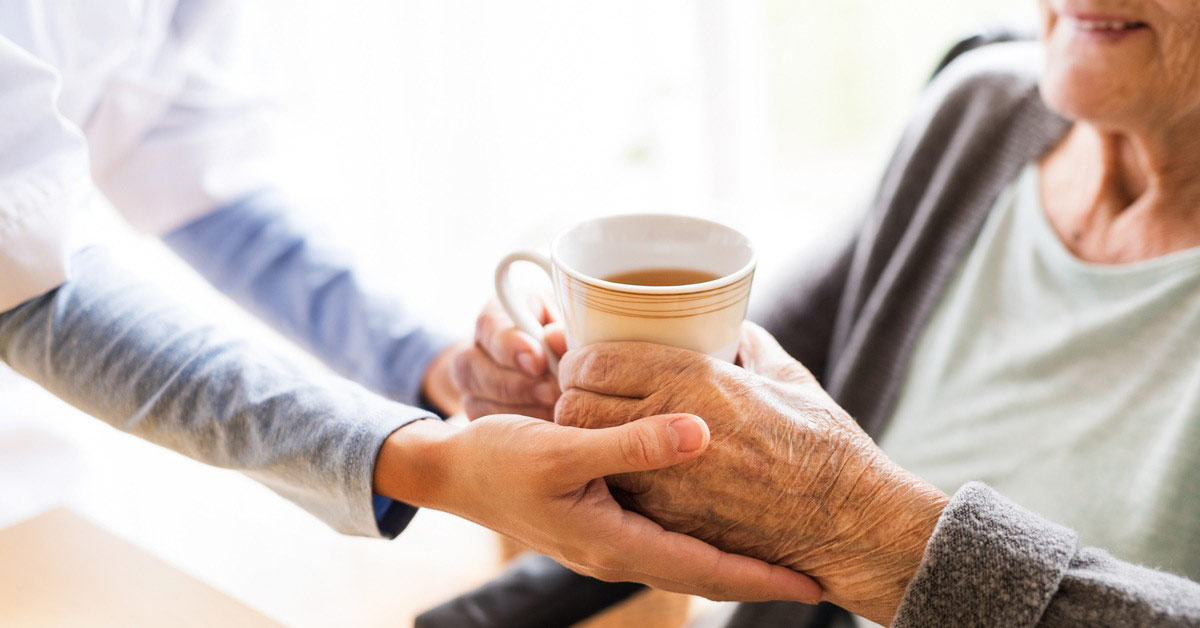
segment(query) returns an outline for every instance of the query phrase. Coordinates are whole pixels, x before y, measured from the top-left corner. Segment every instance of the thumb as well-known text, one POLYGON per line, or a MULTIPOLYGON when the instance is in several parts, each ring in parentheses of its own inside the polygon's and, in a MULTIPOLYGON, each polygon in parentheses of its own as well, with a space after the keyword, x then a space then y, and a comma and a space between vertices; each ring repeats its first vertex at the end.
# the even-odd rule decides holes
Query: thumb
POLYGON ((806 367, 787 353, 773 336, 759 325, 746 321, 742 326, 738 357, 739 364, 748 371, 778 381, 799 383, 816 381, 806 367))
POLYGON ((710 439, 709 429, 705 422, 697 416, 685 414, 676 414, 647 417, 614 427, 598 429, 582 429, 579 434, 578 459, 585 461, 579 468, 579 480, 584 481, 615 474, 653 470, 671 466, 696 457, 708 446, 710 439))

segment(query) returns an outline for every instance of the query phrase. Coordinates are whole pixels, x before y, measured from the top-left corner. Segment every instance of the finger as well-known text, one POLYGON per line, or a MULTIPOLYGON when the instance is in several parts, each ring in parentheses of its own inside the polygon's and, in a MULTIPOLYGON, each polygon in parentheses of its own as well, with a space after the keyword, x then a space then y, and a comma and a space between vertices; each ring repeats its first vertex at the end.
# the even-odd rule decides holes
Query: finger
POLYGON ((624 579, 646 583, 662 589, 698 595, 715 600, 759 601, 784 600, 814 604, 820 601, 822 589, 814 579, 795 571, 748 557, 724 552, 702 541, 686 535, 670 532, 643 516, 629 511, 621 511, 620 533, 611 543, 616 558, 607 565, 608 571, 627 575, 624 579))
POLYGON ((555 422, 561 425, 591 429, 606 428, 622 425, 646 415, 646 412, 639 412, 642 404, 634 399, 604 395, 576 388, 564 392, 559 398, 555 408, 555 422))
POLYGON ((567 352, 567 344, 565 336, 565 331, 561 322, 554 321, 547 325, 544 329, 546 342, 553 352, 560 358, 567 352))
POLYGON ((643 418, 624 425, 602 429, 561 428, 567 436, 559 445, 563 447, 564 457, 572 461, 559 479, 568 488, 596 478, 617 474, 652 470, 674 465, 696 457, 707 447, 710 437, 708 428, 702 419, 693 415, 677 414, 643 418))
POLYGON ((531 376, 538 377, 546 372, 546 358, 540 343, 531 336, 517 328, 497 300, 492 299, 484 308, 476 322, 475 343, 500 365, 512 369, 519 369, 531 376))
POLYGON ((561 389, 580 388, 598 393, 638 398, 645 398, 681 377, 703 378, 706 372, 719 367, 716 360, 702 354, 663 345, 637 342, 614 342, 594 344, 568 352, 559 365, 559 380, 561 389))
POLYGON ((553 305, 553 293, 541 292, 540 293, 530 294, 527 299, 530 310, 543 326, 560 319, 553 305))
POLYGON ((746 321, 742 325, 738 356, 738 363, 748 371, 779 381, 798 382, 817 381, 806 367, 787 353, 773 336, 759 325, 746 321))
POLYGON ((556 378, 549 376, 534 378, 520 371, 504 368, 477 346, 459 353, 455 358, 452 372, 454 383, 464 395, 477 397, 511 405, 553 406, 559 396, 556 378))
POLYGON ((753 602, 782 601, 794 601, 809 604, 819 604, 822 590, 819 584, 809 576, 780 566, 773 565, 735 554, 724 554, 728 556, 748 560, 764 565, 770 571, 780 570, 780 575, 770 574, 770 579, 779 581, 763 585, 716 582, 717 574, 709 576, 704 586, 696 586, 639 572, 603 571, 594 577, 611 582, 638 582, 661 590, 697 596, 716 601, 753 602), (809 597, 815 593, 817 597, 809 597))
POLYGON ((474 420, 484 416, 493 415, 519 415, 541 419, 547 421, 553 421, 553 406, 527 405, 510 405, 486 399, 468 396, 463 398, 463 410, 469 420, 474 420))

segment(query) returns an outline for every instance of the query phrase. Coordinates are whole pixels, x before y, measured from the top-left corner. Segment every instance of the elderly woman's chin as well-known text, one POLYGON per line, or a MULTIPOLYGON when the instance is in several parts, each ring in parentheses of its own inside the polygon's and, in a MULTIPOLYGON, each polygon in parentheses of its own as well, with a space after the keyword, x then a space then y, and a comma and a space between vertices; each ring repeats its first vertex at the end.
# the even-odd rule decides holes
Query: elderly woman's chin
POLYGON ((1158 88, 1153 77, 1145 76, 1148 66, 1153 64, 1153 55, 1144 49, 1143 33, 1132 34, 1119 43, 1079 41, 1062 35, 1063 26, 1059 25, 1045 41, 1045 65, 1040 82, 1042 96, 1051 109, 1071 120, 1120 126, 1133 122, 1146 115, 1151 104, 1145 101, 1158 88))
POLYGON ((1040 87, 1048 106, 1070 119, 1120 131, 1142 132, 1191 116, 1200 108, 1200 2, 1193 0, 1122 0, 1114 3, 1101 0, 1041 0, 1046 65, 1040 87))
POLYGON ((1144 114, 1144 108, 1137 103, 1139 97, 1136 88, 1124 88, 1111 80, 1100 80, 1088 74, 1057 70, 1049 66, 1040 81, 1040 90, 1043 98, 1051 109, 1070 120, 1087 122, 1100 126, 1111 126, 1120 127, 1136 121, 1140 112, 1144 114))

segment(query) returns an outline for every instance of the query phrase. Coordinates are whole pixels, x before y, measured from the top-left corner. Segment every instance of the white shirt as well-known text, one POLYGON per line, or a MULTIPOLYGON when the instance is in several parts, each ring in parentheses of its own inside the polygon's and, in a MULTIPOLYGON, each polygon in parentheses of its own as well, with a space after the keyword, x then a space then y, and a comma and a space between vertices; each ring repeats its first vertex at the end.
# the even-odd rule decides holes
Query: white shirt
POLYGON ((139 230, 164 233, 265 184, 265 103, 232 85, 232 61, 239 0, 7 0, 0 4, 0 312, 55 288, 68 278, 74 225, 97 189, 139 230))

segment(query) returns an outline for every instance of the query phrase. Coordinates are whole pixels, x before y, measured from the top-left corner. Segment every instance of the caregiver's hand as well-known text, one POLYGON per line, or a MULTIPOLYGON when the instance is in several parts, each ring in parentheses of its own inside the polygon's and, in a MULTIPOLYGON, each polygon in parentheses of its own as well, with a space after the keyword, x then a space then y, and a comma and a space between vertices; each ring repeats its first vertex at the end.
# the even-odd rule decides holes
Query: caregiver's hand
POLYGON ((499 415, 482 418, 459 430, 437 421, 423 420, 396 431, 385 443, 377 460, 374 491, 408 503, 451 512, 503 533, 579 572, 609 581, 635 581, 668 590, 727 600, 761 600, 782 599, 815 602, 821 590, 810 578, 790 570, 721 551, 694 538, 666 531, 643 516, 622 509, 611 496, 602 478, 607 475, 657 469, 695 458, 708 446, 709 434, 703 421, 689 415, 651 417, 603 431, 572 428, 529 417, 499 415))
POLYGON ((672 530, 692 535, 724 550, 791 567, 815 577, 825 590, 825 598, 875 621, 888 625, 923 555, 924 548, 948 499, 942 492, 893 464, 800 363, 794 360, 760 327, 745 325, 739 354, 745 369, 692 352, 645 343, 614 343, 590 346, 567 354, 559 367, 563 394, 557 406, 557 421, 565 425, 606 428, 648 415, 682 411, 703 417, 711 428, 712 442, 703 458, 653 471, 616 475, 608 479, 618 500, 672 530))
MULTIPOLYGON (((462 393, 465 412, 470 420, 493 414, 518 414, 552 420, 554 405, 559 395, 557 379, 548 372, 546 353, 539 342, 516 327, 501 305, 494 299, 485 306, 477 320, 474 346, 457 354, 452 370, 454 383, 462 393)), ((560 356, 567 349, 560 324, 555 322, 551 307, 541 298, 531 299, 531 306, 545 328, 544 332, 552 349, 560 356)))

